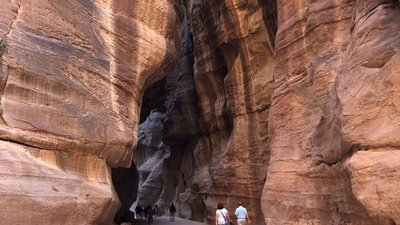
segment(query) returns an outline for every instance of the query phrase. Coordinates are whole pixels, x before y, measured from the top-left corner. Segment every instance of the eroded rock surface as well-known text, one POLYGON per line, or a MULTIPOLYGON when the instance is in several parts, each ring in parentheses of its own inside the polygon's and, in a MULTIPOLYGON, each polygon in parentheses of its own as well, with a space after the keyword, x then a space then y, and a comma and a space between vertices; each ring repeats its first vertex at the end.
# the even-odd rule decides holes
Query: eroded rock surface
POLYGON ((334 224, 387 225, 400 224, 396 183, 399 178, 399 122, 400 3, 396 0, 324 0, 320 1, 258 0, 182 0, 119 1, 103 0, 3 0, 0 10, 0 89, 1 101, 0 140, 0 202, 2 223, 21 224, 29 217, 30 224, 111 224, 115 214, 120 219, 137 196, 141 205, 158 205, 164 212, 171 202, 176 202, 180 216, 213 224, 216 205, 220 202, 227 207, 232 217, 238 201, 244 202, 253 224, 334 224), (134 148, 136 150, 135 163, 130 167, 134 148), (138 133, 138 122, 143 122, 138 133))
POLYGON ((212 223, 217 203, 221 202, 233 213, 238 201, 244 202, 255 224, 263 224, 264 222, 260 207, 260 199, 269 157, 267 122, 272 86, 273 41, 268 34, 275 27, 269 27, 268 23, 275 24, 275 21, 266 22, 267 14, 275 19, 274 8, 265 8, 275 3, 262 4, 257 1, 206 1, 185 1, 189 14, 190 27, 193 34, 194 46, 194 72, 196 88, 199 96, 201 136, 194 151, 194 178, 191 185, 191 191, 198 198, 190 204, 200 212, 205 210, 198 207, 205 207, 206 224, 212 223))
POLYGON ((27 1, 23 0, 5 0, 1 3, 0 16, 0 41, 2 41, 0 71, 1 103, 3 110, 0 127, 2 166, 7 165, 0 176, 0 193, 11 197, 1 199, 1 204, 4 209, 9 202, 13 202, 13 206, 9 206, 7 212, 2 214, 2 223, 11 224, 20 224, 29 220, 33 224, 110 224, 119 205, 110 180, 109 167, 130 167, 133 149, 136 145, 141 98, 144 88, 161 79, 175 62, 176 54, 175 13, 171 1, 120 1, 74 0, 70 1, 52 0, 27 1), (43 153, 43 160, 36 154, 29 154, 24 148, 43 153), (15 180, 15 188, 9 186, 5 181, 10 181, 11 177, 15 180), (40 207, 40 213, 32 206, 37 203, 40 207), (68 156, 64 161, 57 158, 68 156), (69 188, 59 187, 62 183, 69 188), (38 171, 31 175, 29 171, 38 171), (44 195, 46 199, 37 199, 44 195))
POLYGON ((162 129, 163 125, 162 122, 165 116, 165 113, 154 110, 150 112, 149 116, 147 118, 139 127, 139 137, 138 146, 134 157, 134 161, 138 168, 139 176, 139 191, 137 203, 145 207, 149 205, 153 206, 159 199, 164 186, 163 175, 163 169, 164 159, 170 157, 170 151, 169 146, 165 145, 162 140, 162 129))
POLYGON ((197 99, 193 75, 193 41, 187 20, 186 11, 179 11, 181 48, 180 57, 175 68, 165 79, 146 90, 144 98, 150 100, 142 110, 142 115, 147 115, 148 108, 154 108, 139 128, 139 144, 134 158, 136 164, 140 165, 139 170, 142 174, 142 182, 140 186, 138 203, 144 206, 158 204, 160 214, 168 211, 171 203, 175 202, 181 217, 202 221, 204 217, 204 208, 192 207, 190 203, 194 198, 191 191, 191 183, 193 179, 193 172, 195 165, 193 165, 193 151, 199 135, 197 99))
POLYGON ((33 148, 5 141, 0 141, 0 167, 1 173, 0 186, 1 196, 0 205, 2 209, 0 213, 0 219, 8 224, 107 224, 111 224, 113 216, 118 208, 118 199, 113 189, 108 167, 104 160, 97 157, 83 154, 78 155, 64 152, 33 148))
POLYGON ((399 54, 399 26, 400 10, 398 1, 299 1, 295 4, 291 1, 278 1, 278 32, 276 37, 274 69, 274 79, 275 87, 269 119, 271 140, 271 157, 262 202, 266 224, 398 224, 398 218, 387 205, 398 205, 397 198, 387 199, 386 195, 393 196, 392 183, 385 181, 385 177, 390 176, 393 182, 398 177, 394 168, 398 168, 395 155, 399 141, 398 130, 399 124, 396 106, 399 100, 398 94, 399 54))

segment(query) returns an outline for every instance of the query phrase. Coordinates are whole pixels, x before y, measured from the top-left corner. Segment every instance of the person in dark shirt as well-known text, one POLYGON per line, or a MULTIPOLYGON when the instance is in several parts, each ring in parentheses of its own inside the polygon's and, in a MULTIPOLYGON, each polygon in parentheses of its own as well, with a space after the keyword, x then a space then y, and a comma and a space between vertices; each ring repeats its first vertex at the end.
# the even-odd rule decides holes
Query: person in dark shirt
POLYGON ((176 209, 174 203, 172 203, 170 207, 169 213, 170 211, 170 217, 171 221, 174 221, 175 213, 176 213, 176 209))
POLYGON ((154 212, 152 207, 149 205, 145 208, 145 214, 147 215, 148 223, 149 224, 153 224, 153 216, 154 212))

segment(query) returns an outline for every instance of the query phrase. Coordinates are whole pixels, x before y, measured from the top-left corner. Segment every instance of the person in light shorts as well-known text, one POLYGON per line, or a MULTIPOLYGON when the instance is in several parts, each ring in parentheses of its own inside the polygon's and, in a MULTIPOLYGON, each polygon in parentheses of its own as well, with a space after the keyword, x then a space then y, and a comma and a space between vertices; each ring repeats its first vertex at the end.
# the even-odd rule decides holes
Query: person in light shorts
POLYGON ((238 202, 239 207, 235 209, 235 216, 237 220, 237 225, 245 225, 249 223, 250 223, 250 219, 247 212, 247 209, 244 207, 243 206, 242 202, 238 202))

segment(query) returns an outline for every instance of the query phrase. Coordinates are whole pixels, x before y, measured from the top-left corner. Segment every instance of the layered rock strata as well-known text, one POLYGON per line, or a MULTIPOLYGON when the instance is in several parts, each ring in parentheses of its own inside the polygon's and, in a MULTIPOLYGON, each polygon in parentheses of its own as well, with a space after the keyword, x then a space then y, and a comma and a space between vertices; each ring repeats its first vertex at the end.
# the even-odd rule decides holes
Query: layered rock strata
POLYGON ((269 129, 271 137, 271 157, 263 196, 262 205, 266 224, 399 224, 399 219, 395 212, 398 204, 397 191, 391 187, 398 177, 396 162, 399 138, 397 134, 399 129, 398 113, 396 107, 398 100, 399 49, 400 45, 399 30, 400 7, 397 1, 330 1, 299 1, 295 4, 291 1, 278 1, 278 32, 276 37, 274 69, 274 91, 269 119, 269 129))
POLYGON ((400 224, 398 192, 396 186, 399 175, 399 122, 400 3, 396 0, 324 0, 320 1, 200 0, 117 1, 103 0, 4 0, 0 9, 0 81, 1 111, 0 130, 0 220, 6 224, 112 224, 113 216, 120 223, 136 197, 143 206, 158 204, 163 212, 173 200, 177 203, 180 216, 213 224, 217 202, 224 203, 232 217, 238 201, 244 202, 253 224, 334 224, 387 225, 400 224), (136 150, 135 163, 131 163, 134 148, 136 150))
POLYGON ((3 111, 0 129, 2 167, 6 165, 0 176, 0 192, 8 197, 1 200, 1 207, 8 209, 1 214, 2 223, 17 224, 28 221, 32 224, 110 224, 118 206, 118 202, 110 180, 109 167, 130 167, 133 149, 136 145, 141 98, 144 88, 161 79, 175 61, 176 53, 175 13, 170 1, 99 1, 75 0, 71 1, 51 0, 28 1, 22 0, 6 0, 1 2, 0 17, 1 58, 0 71, 1 103, 3 111), (8 185, 12 177, 14 186, 8 185), (33 211, 33 205, 41 206, 33 211))
POLYGON ((275 20, 268 22, 263 18, 275 17, 273 8, 263 8, 268 4, 262 4, 257 1, 204 1, 184 1, 189 13, 190 28, 193 34, 194 46, 194 72, 196 89, 199 96, 200 118, 200 138, 194 150, 194 178, 191 185, 191 192, 199 197, 192 203, 200 212, 205 210, 206 224, 210 224, 214 221, 216 205, 221 201, 232 214, 239 200, 244 202, 255 224, 264 224, 263 216, 259 205, 269 159, 267 123, 268 111, 272 89, 273 35, 269 35, 275 28, 269 27, 268 23, 274 24, 275 20))
MULTIPOLYGON (((164 105, 166 110, 163 126, 164 143, 169 145, 172 158, 164 159, 164 175, 164 182, 178 179, 178 194, 177 199, 180 216, 201 221, 206 217, 206 224, 214 220, 214 212, 217 202, 226 203, 233 210, 238 200, 246 202, 254 220, 258 223, 263 223, 262 214, 259 205, 268 157, 267 140, 267 126, 266 119, 268 115, 269 99, 272 92, 272 71, 271 66, 273 39, 269 32, 274 29, 265 25, 271 22, 264 21, 264 15, 272 16, 259 3, 254 1, 247 5, 243 1, 237 5, 231 2, 220 3, 208 1, 191 2, 187 1, 177 7, 182 23, 182 54, 175 71, 166 78, 166 101, 164 105), (193 95, 195 86, 198 97, 199 112, 196 109, 196 94, 193 95), (216 16, 222 7, 221 18, 216 16), (231 34, 230 28, 238 22, 231 34), (192 81, 194 68, 194 86, 192 81), (266 59, 269 65, 263 64, 266 59), (243 23, 248 27, 242 28, 243 23), (238 13, 240 18, 234 17, 238 13), (207 16, 211 12, 212 17, 207 16), (189 25, 189 31, 185 26, 189 25)), ((159 204, 163 210, 166 206, 165 196, 160 196, 159 204)), ((177 189, 173 181, 169 186, 169 191, 177 189)), ((147 192, 144 196, 149 197, 148 187, 138 192, 147 192)), ((154 162, 152 168, 156 168, 154 162)))
POLYGON ((112 185, 110 171, 105 161, 96 156, 83 154, 73 154, 65 152, 45 149, 39 149, 6 141, 0 141, 0 169, 1 173, 0 188, 1 193, 0 208, 1 206, 0 217, 2 224, 99 224, 112 224, 112 219, 118 208, 118 199, 112 185))

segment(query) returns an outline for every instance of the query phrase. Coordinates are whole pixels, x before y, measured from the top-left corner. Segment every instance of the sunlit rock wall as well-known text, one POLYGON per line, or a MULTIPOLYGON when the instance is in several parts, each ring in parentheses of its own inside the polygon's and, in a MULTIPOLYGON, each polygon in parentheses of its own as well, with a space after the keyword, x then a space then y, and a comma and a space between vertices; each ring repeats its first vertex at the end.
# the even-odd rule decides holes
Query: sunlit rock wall
POLYGON ((0 10, 0 86, 2 113, 0 127, 0 154, 1 166, 0 183, 1 207, 0 218, 3 224, 77 224, 110 224, 119 205, 111 181, 109 167, 130 166, 132 151, 136 144, 141 98, 144 88, 163 77, 176 58, 176 30, 175 12, 169 0, 155 1, 40 0, 2 0, 0 10))
MULTIPOLYGON (((145 204, 159 204, 163 209, 176 200, 180 216, 213 224, 215 209, 218 202, 224 203, 232 216, 239 200, 248 208, 253 224, 336 224, 385 225, 400 224, 397 182, 399 175, 399 122, 400 3, 396 0, 324 0, 320 1, 202 0, 113 1, 101 0, 2 0, 0 10, 0 95, 1 99, 0 142, 0 222, 7 224, 111 224, 120 204, 115 190, 120 191, 123 209, 127 209, 136 196, 134 185, 141 179, 142 192, 137 197, 145 204), (110 172, 110 168, 130 166, 138 135, 139 115, 143 92, 171 72, 169 79, 164 79, 164 96, 153 102, 160 115, 154 139, 143 139, 134 165, 126 177, 120 169, 110 172)), ((147 114, 154 108, 146 105, 147 114)))
POLYGON ((276 37, 274 68, 274 91, 269 119, 269 128, 271 139, 271 155, 266 182, 262 199, 262 205, 266 224, 399 224, 398 208, 399 204, 398 191, 394 187, 399 179, 399 167, 398 160, 400 119, 398 110, 399 106, 400 42, 400 9, 398 1, 384 1, 372 0, 364 1, 334 0, 314 1, 294 1, 279 0, 278 5, 278 31, 276 37))

